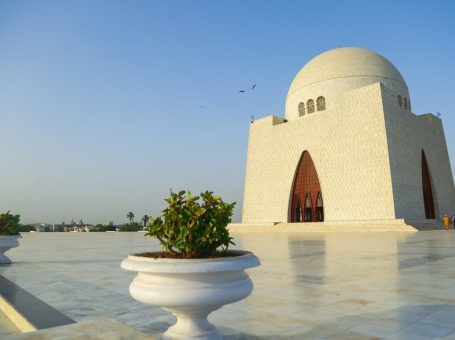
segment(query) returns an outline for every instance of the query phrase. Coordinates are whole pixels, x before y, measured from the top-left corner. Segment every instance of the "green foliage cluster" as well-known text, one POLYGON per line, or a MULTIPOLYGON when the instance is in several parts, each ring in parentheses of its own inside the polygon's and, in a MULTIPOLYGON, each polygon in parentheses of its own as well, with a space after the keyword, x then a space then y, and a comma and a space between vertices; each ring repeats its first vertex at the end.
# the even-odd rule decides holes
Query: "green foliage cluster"
POLYGON ((224 251, 227 251, 229 245, 234 244, 227 229, 227 224, 231 222, 235 202, 230 204, 223 202, 221 198, 213 195, 213 192, 206 191, 198 196, 192 196, 190 192, 181 191, 178 193, 171 192, 169 197, 165 200, 168 204, 168 207, 162 211, 162 215, 154 219, 151 215, 149 221, 150 229, 146 235, 155 237, 159 240, 165 251, 173 254, 173 256, 184 258, 199 258, 210 257, 216 253, 217 248, 221 246, 224 251))
POLYGON ((136 232, 143 229, 142 225, 140 223, 136 222, 132 222, 130 223, 117 226, 112 223, 108 224, 109 225, 98 224, 90 231, 94 232, 102 232, 111 231, 130 232, 136 232))
POLYGON ((142 226, 138 223, 134 222, 130 222, 132 223, 122 225, 120 228, 120 232, 136 232, 140 230, 142 230, 142 226))
POLYGON ((18 230, 20 223, 20 215, 13 215, 8 211, 9 212, 0 214, 0 235, 17 235, 19 234, 18 230))
POLYGON ((101 232, 112 231, 116 231, 117 227, 115 225, 111 224, 105 225, 101 224, 97 224, 92 230, 92 232, 101 232))
POLYGON ((24 225, 20 224, 17 229, 17 232, 21 233, 22 232, 28 232, 35 231, 35 228, 33 226, 29 225, 24 225))

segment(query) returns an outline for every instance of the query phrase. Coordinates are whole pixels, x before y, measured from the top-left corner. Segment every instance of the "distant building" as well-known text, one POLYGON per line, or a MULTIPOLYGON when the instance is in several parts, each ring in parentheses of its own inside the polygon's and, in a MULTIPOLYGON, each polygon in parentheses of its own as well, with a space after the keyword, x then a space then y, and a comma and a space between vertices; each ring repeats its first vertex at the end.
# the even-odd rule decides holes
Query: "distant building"
POLYGON ((38 232, 60 232, 79 231, 83 231, 87 232, 91 231, 94 227, 93 225, 89 224, 67 224, 63 223, 59 224, 39 223, 31 223, 33 224, 29 224, 38 232))
POLYGON ((34 228, 37 232, 49 232, 53 231, 53 225, 46 223, 34 223, 29 225, 34 228))
POLYGON ((319 55, 306 64, 295 77, 289 89, 286 101, 285 118, 270 116, 253 121, 250 126, 242 223, 349 221, 394 220, 399 219, 432 220, 455 212, 455 191, 441 119, 432 114, 417 115, 412 113, 410 97, 406 83, 398 70, 385 58, 371 51, 360 48, 338 48, 319 55))
POLYGON ((94 226, 90 224, 70 224, 72 225, 67 225, 64 227, 64 231, 67 232, 88 232, 92 231, 93 228, 94 230, 94 226))

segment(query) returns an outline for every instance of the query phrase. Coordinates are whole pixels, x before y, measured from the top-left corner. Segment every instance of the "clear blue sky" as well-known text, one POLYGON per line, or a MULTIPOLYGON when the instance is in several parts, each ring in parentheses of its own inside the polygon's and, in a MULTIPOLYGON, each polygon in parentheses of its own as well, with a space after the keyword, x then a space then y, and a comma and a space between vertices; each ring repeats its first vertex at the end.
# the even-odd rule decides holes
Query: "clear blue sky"
POLYGON ((87 223, 125 222, 127 211, 133 211, 137 217, 159 213, 164 207, 162 201, 170 190, 189 189, 196 193, 210 188, 226 200, 238 202, 234 218, 240 221, 249 123, 250 116, 283 115, 287 90, 294 76, 304 64, 320 53, 343 45, 368 48, 386 57, 400 70, 408 85, 414 113, 441 112, 452 166, 455 169, 455 1, 112 1, 0 1, 0 143, 1 153, 0 176, 0 210, 21 214, 23 222, 58 222, 83 219, 87 223), (241 95, 237 92, 255 83, 258 87, 251 93, 241 95))

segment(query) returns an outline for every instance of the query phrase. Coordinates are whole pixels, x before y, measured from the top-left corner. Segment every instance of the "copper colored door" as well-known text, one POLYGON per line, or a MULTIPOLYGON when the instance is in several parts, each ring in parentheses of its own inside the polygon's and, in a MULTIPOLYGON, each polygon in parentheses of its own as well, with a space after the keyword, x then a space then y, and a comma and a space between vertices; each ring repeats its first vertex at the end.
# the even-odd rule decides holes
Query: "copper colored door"
POLYGON ((423 195, 426 219, 435 219, 435 212, 432 187, 430 173, 426 157, 424 152, 422 149, 422 179, 423 195))
POLYGON ((322 210, 322 196, 317 173, 310 155, 308 151, 304 151, 297 166, 292 191, 290 209, 290 222, 299 222, 303 219, 301 215, 297 216, 296 212, 302 213, 302 203, 304 204, 303 209, 303 218, 304 222, 315 222, 320 220, 321 214, 318 214, 317 207, 319 205, 318 209, 322 210))

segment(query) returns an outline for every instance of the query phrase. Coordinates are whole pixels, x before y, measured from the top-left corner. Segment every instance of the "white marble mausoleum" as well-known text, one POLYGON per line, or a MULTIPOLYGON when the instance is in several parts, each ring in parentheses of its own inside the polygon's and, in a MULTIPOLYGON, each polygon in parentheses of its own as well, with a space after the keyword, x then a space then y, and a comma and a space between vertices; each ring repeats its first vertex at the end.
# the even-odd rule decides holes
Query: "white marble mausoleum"
POLYGON ((368 221, 408 219, 421 220, 439 220, 445 214, 455 214, 455 190, 442 123, 440 118, 431 113, 417 114, 412 111, 411 98, 405 81, 396 67, 379 54, 363 48, 337 48, 321 54, 308 62, 297 74, 291 84, 286 98, 285 117, 271 116, 256 120, 250 124, 242 223, 247 224, 302 222, 368 221))

